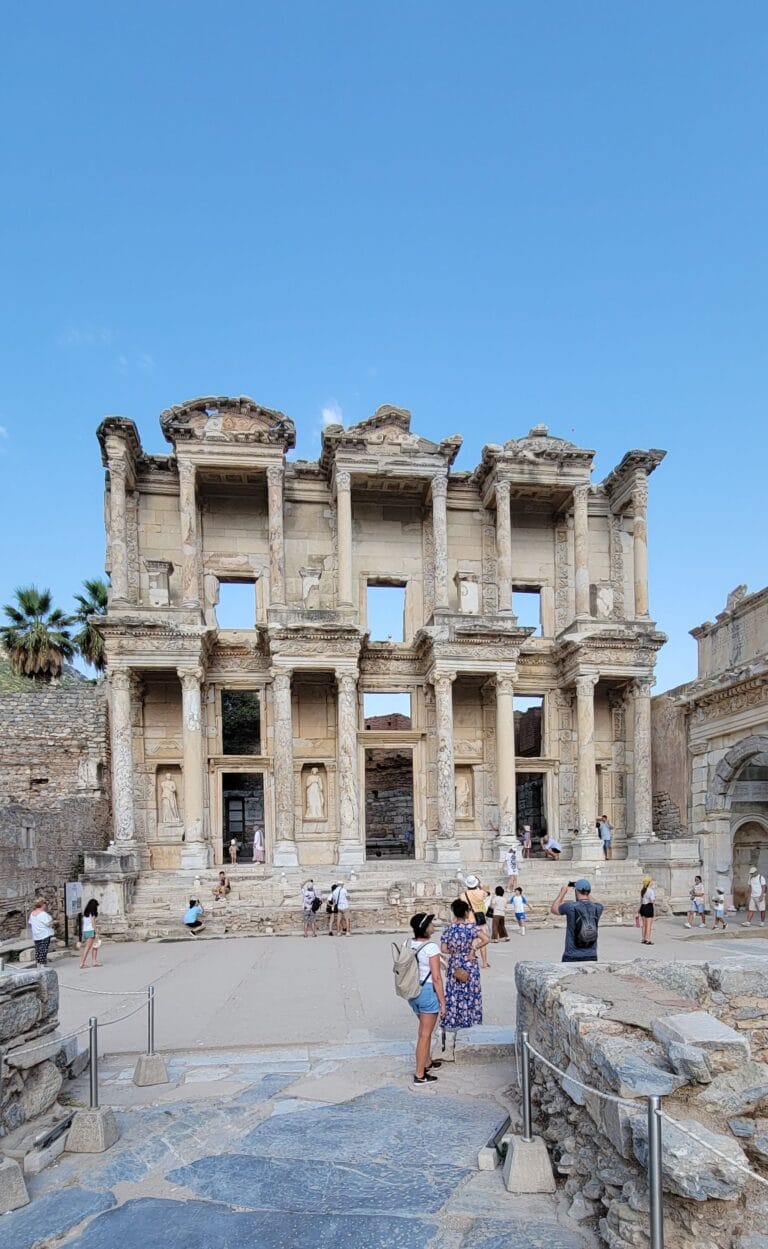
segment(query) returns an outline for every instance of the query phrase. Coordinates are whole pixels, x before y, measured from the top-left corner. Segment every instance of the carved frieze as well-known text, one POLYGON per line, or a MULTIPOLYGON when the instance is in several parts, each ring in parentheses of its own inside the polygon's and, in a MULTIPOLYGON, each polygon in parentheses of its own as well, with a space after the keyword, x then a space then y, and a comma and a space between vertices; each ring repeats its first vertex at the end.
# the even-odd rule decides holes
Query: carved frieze
POLYGON ((768 677, 758 677, 738 684, 727 689, 720 690, 700 700, 697 704, 698 719, 723 717, 768 704, 768 677))

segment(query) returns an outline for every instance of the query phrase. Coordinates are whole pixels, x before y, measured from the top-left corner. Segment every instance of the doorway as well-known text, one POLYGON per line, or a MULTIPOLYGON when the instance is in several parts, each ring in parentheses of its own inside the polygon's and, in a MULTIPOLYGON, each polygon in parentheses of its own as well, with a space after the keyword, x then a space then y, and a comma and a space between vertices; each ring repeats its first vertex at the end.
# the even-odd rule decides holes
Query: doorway
POLYGON ((546 803, 545 798, 545 774, 541 772, 516 772, 516 807, 518 832, 526 824, 530 825, 534 842, 534 853, 538 852, 537 840, 547 833, 546 803))
POLYGON ((734 903, 737 908, 745 908, 749 900, 749 869, 753 866, 757 868, 759 873, 768 879, 768 829, 757 820, 748 820, 737 829, 734 836, 733 851, 732 886, 734 903))
POLYGON ((375 748, 365 750, 365 806, 366 858, 370 860, 387 859, 411 859, 415 857, 414 834, 413 759, 411 750, 375 748))
POLYGON ((265 862, 264 787, 263 773, 222 773, 222 861, 225 866, 239 864, 259 864, 265 862))

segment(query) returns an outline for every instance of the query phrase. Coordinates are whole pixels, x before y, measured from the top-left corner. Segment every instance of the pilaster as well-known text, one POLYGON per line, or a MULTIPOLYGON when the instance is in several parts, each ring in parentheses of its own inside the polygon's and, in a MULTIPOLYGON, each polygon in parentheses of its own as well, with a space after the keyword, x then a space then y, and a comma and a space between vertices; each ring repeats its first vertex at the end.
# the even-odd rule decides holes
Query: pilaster
POLYGON ((208 868, 210 860, 210 849, 206 836, 204 790, 205 765, 203 745, 201 685, 204 670, 198 667, 190 669, 182 668, 177 669, 182 688, 183 808, 184 840, 180 861, 183 868, 208 868))
POLYGON ((448 561, 447 538, 447 478, 443 476, 435 476, 432 480, 431 494, 432 500, 434 557, 434 598, 436 610, 448 610, 448 561))
POLYGON ((499 816, 499 839, 506 846, 516 836, 516 792, 513 675, 501 672, 496 678, 496 729, 497 751, 497 789, 499 816))
POLYGON ((496 512, 496 539, 499 612, 512 613, 513 609, 512 598, 512 550, 510 496, 510 484, 508 480, 497 478, 495 488, 496 512))
POLYGON ((588 509, 589 485, 576 486, 573 493, 574 503, 574 554, 575 576, 575 613, 577 618, 590 616, 589 532, 588 523, 588 509))
POLYGON ((127 670, 116 670, 109 675, 109 698, 113 820, 116 843, 122 848, 133 848, 136 840, 134 809, 134 775, 132 745, 132 700, 133 674, 127 670))
POLYGON ((361 865, 365 859, 365 848, 362 841, 363 825, 360 816, 358 777, 358 749, 357 745, 358 711, 357 678, 355 674, 337 670, 336 674, 338 689, 338 768, 340 835, 338 861, 340 865, 361 865))
POLYGON ((195 465, 186 459, 180 459, 178 463, 179 483, 179 507, 182 561, 181 568, 182 605, 187 608, 200 608, 199 525, 196 492, 196 472, 195 465))
POLYGON ((351 474, 346 471, 337 471, 335 475, 335 482, 337 525, 338 589, 338 606, 353 607, 352 584, 352 520, 351 497, 351 474))
POLYGON ((270 577, 270 606, 280 606, 285 604, 285 560, 283 492, 284 470, 282 465, 272 465, 267 470, 270 577))
POLYGON ((274 759, 275 812, 276 828, 274 862, 276 866, 297 866, 298 862, 295 840, 295 806, 293 756, 293 736, 291 698, 291 672, 279 670, 273 673, 274 759))

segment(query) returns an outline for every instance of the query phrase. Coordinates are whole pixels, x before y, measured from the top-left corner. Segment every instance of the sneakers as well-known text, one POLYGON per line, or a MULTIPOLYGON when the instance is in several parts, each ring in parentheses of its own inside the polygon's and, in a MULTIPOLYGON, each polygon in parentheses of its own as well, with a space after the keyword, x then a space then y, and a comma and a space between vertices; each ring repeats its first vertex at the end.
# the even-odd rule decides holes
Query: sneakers
POLYGON ((692 925, 688 922, 687 921, 684 923, 684 927, 687 929, 691 929, 692 925))
POLYGON ((751 921, 746 921, 742 922, 741 926, 745 928, 751 927, 751 921))
POLYGON ((413 1076, 413 1083, 417 1085, 422 1085, 431 1082, 437 1082, 438 1078, 437 1076, 431 1074, 427 1071, 423 1077, 413 1076))

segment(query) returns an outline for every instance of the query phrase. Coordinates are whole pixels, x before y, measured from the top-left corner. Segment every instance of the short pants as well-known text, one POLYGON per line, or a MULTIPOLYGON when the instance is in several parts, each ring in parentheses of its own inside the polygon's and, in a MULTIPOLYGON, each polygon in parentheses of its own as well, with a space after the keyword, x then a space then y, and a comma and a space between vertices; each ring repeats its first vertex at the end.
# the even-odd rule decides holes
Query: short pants
POLYGON ((418 1016, 426 1014, 439 1014, 440 1008, 436 992, 431 980, 425 983, 421 988, 419 995, 415 998, 409 1000, 409 1004, 414 1012, 418 1016))

